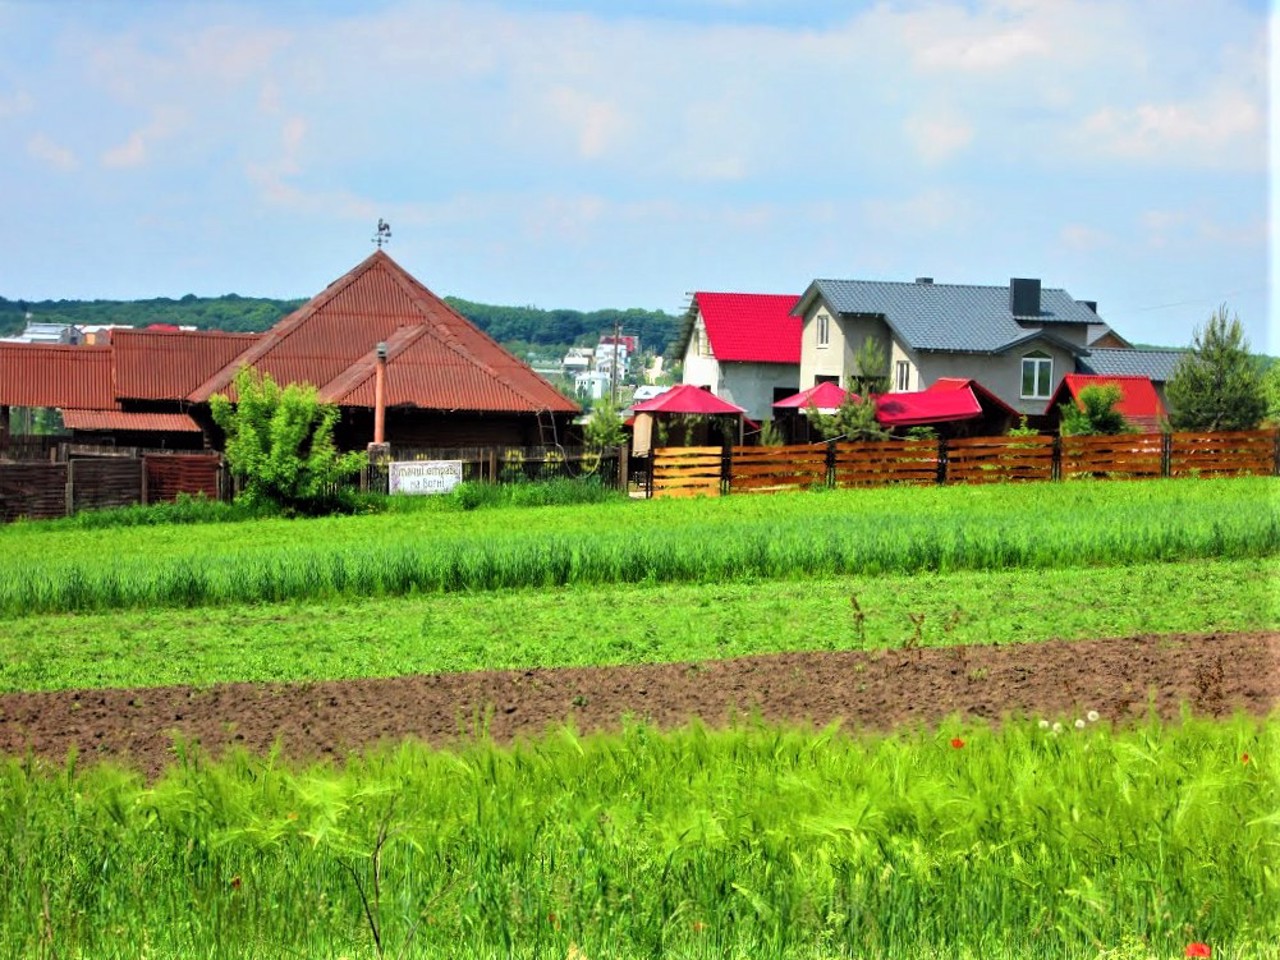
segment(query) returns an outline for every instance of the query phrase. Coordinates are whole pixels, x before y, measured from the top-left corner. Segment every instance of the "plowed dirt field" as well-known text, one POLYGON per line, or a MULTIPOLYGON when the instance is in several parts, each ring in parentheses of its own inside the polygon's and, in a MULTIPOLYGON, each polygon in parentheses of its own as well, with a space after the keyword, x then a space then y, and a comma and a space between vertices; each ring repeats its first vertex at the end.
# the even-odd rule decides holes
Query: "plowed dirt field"
POLYGON ((839 718, 848 728, 886 729, 905 724, 932 724, 950 715, 987 719, 1034 714, 1071 720, 1091 709, 1118 724, 1143 717, 1151 708, 1166 718, 1176 717, 1183 704, 1199 714, 1224 715, 1239 709, 1264 716, 1280 706, 1280 633, 1139 637, 987 647, 789 654, 718 661, 640 666, 471 673, 283 685, 243 684, 0 695, 0 753, 35 755, 60 764, 74 747, 83 762, 106 757, 154 774, 172 760, 175 733, 215 754, 231 744, 263 752, 278 740, 288 755, 299 759, 340 755, 378 741, 414 737, 441 744, 474 735, 482 727, 498 742, 537 734, 567 720, 584 732, 617 728, 626 716, 670 728, 697 717, 713 726, 756 715, 766 720, 826 724, 839 718))

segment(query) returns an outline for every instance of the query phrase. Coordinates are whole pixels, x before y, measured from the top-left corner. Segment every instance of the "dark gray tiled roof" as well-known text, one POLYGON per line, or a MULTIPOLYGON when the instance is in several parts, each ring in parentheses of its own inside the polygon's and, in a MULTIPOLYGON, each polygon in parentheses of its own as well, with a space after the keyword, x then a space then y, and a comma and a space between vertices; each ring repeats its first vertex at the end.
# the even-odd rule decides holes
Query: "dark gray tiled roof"
POLYGON ((996 353, 1042 328, 1048 334, 1058 324, 1099 324, 1098 316, 1061 289, 1041 289, 1041 313, 1035 317, 1017 318, 1010 312, 1009 287, 922 283, 817 279, 811 287, 838 313, 881 315, 907 347, 915 350, 996 353))
POLYGON ((1110 348, 1091 348, 1089 353, 1078 361, 1081 372, 1115 376, 1146 376, 1154 382, 1165 382, 1171 379, 1175 368, 1185 351, 1175 350, 1164 351, 1110 348))

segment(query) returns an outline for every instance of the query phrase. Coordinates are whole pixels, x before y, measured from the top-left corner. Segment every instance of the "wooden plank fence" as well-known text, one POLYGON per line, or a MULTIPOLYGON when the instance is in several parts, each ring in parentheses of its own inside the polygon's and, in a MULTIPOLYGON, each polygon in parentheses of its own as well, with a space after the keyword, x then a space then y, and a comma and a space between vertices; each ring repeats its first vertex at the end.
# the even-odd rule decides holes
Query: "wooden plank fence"
POLYGON ((861 443, 840 443, 835 445, 832 480, 835 486, 841 487, 898 484, 936 484, 939 479, 940 454, 938 442, 903 439, 861 443))
POLYGON ((947 441, 896 440, 861 443, 814 444, 783 447, 724 447, 659 448, 652 453, 650 493, 654 496, 714 496, 731 492, 774 492, 823 486, 852 487, 907 483, 914 484, 1015 482, 1086 478, 1127 479, 1198 476, 1280 475, 1280 430, 1221 433, 1133 434, 1096 437, 1021 436, 955 439, 947 441))
POLYGON ((945 444, 945 468, 944 483, 977 483, 1049 480, 1055 477, 1055 460, 1056 438, 1049 436, 956 439, 945 444))
POLYGON ((68 467, 66 463, 32 461, 28 462, 0 464, 0 521, 11 522, 23 517, 31 519, 47 519, 65 516, 67 508, 66 497, 68 467))
POLYGON ((1062 480, 1082 477, 1105 478, 1157 478, 1165 475, 1167 446, 1164 434, 1124 434, 1112 436, 1093 436, 1063 437, 1060 442, 1059 476, 1062 480))
POLYGON ((722 447, 676 447, 656 449, 653 454, 653 474, 651 482, 651 495, 655 497, 704 496, 720 496, 724 467, 725 453, 722 447))
POLYGON ((749 447, 735 446, 730 449, 731 465, 729 480, 729 492, 776 492, 782 490, 808 489, 814 486, 824 486, 828 483, 829 455, 827 444, 810 444, 774 447, 749 447))
POLYGON ((1243 473, 1264 474, 1277 472, 1277 435, 1269 432, 1244 432, 1196 433, 1175 433, 1170 435, 1170 447, 1168 457, 1168 474, 1175 477, 1192 476, 1211 477, 1243 473))
POLYGON ((197 496, 202 494, 209 499, 219 499, 222 493, 222 457, 204 454, 174 455, 149 455, 144 458, 146 487, 144 503, 173 502, 180 493, 197 496))

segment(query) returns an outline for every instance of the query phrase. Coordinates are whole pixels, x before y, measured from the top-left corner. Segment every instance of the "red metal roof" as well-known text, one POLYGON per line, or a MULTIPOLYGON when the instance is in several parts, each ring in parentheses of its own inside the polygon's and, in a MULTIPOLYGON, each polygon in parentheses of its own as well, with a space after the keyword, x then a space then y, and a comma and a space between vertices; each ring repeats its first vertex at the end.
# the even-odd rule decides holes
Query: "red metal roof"
POLYGON ((973 391, 966 386, 961 388, 882 394, 876 398, 876 419, 884 425, 905 426, 970 419, 981 416, 982 407, 973 391))
POLYGON ((62 408, 63 423, 68 429, 90 431, 118 431, 200 433, 201 429, 189 415, 177 413, 154 413, 69 409, 62 408))
POLYGON ((1121 389, 1121 398, 1115 408, 1132 424, 1144 432, 1159 432, 1168 414, 1149 378, 1140 376, 1113 376, 1078 374, 1067 374, 1046 408, 1046 414, 1053 412, 1057 406, 1067 401, 1068 397, 1082 408, 1079 398, 1080 391, 1087 387, 1114 384, 1121 389))
POLYGON ((633 412, 705 414, 717 415, 724 414, 739 415, 745 413, 745 409, 722 400, 710 392, 692 384, 681 384, 648 401, 633 406, 633 412))
POLYGON ((773 408, 794 409, 806 409, 812 406, 824 413, 833 412, 841 406, 849 396, 853 396, 856 401, 858 396, 851 393, 833 382, 824 382, 773 404, 773 408))
POLYGON ((233 362, 238 356, 260 339, 258 334, 209 331, 184 331, 161 329, 154 326, 146 329, 117 329, 112 332, 111 343, 114 359, 114 393, 119 398, 181 400, 211 377, 233 362))
POLYGON ((280 321, 242 355, 189 393, 191 401, 205 401, 216 392, 234 396, 233 381, 238 368, 245 363, 281 382, 309 382, 322 389, 323 395, 353 406, 372 406, 373 351, 379 342, 396 343, 397 351, 388 358, 389 403, 419 406, 419 400, 436 409, 576 412, 579 408, 402 269, 380 249, 294 313, 280 321))
POLYGON ((802 318, 790 315, 800 298, 796 295, 696 292, 693 298, 705 324, 713 355, 721 362, 751 362, 800 364, 802 318))
POLYGON ((112 389, 112 371, 111 348, 106 346, 28 344, 24 343, 0 343, 0 405, 34 407, 71 407, 89 409, 115 409, 117 405, 112 389))
POLYGON ((1006 413, 1011 417, 1017 417, 1020 413, 976 380, 969 378, 950 378, 944 377, 937 380, 925 390, 931 392, 952 391, 967 388, 972 392, 984 409, 996 408, 1006 413))

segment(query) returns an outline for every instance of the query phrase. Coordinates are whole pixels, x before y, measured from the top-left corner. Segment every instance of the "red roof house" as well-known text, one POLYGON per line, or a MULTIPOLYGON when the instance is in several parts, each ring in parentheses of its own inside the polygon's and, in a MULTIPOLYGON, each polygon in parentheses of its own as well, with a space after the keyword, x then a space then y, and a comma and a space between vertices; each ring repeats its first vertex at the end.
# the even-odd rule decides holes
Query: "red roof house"
POLYGON ((1112 376, 1081 374, 1067 374, 1045 410, 1045 414, 1056 423, 1060 416, 1059 406, 1064 403, 1072 402, 1083 408, 1079 395, 1088 386, 1115 385, 1121 389, 1121 398, 1115 407, 1134 428, 1143 433, 1159 433, 1167 419, 1167 412, 1157 393, 1151 380, 1144 376, 1112 376))
POLYGON ((717 395, 743 407, 751 418, 758 420, 773 417, 773 403, 799 390, 799 377, 801 318, 790 315, 800 297, 792 295, 699 292, 694 294, 679 341, 683 362, 683 383, 710 389, 717 395))

